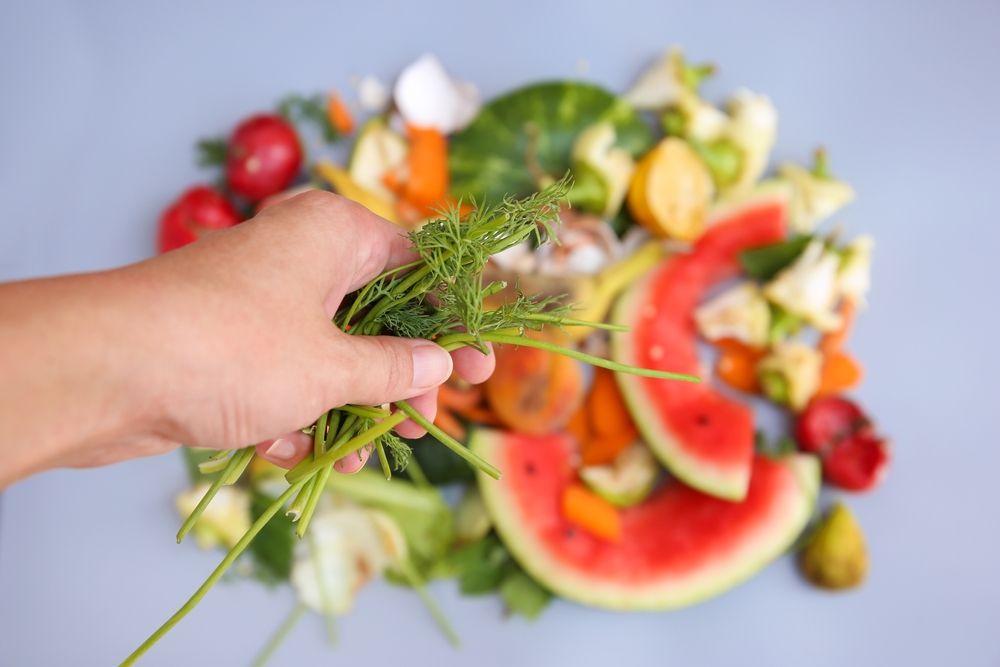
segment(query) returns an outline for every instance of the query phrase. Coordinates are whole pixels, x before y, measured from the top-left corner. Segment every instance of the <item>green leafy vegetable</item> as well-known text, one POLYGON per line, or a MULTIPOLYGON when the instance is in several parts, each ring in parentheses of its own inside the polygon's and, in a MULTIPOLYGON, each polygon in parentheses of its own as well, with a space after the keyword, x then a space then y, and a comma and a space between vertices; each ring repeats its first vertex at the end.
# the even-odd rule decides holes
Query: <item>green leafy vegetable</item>
MULTIPOLYGON (((284 516, 278 516, 263 527, 257 537, 249 546, 249 551, 253 559, 255 576, 268 583, 276 583, 286 581, 290 578, 293 554, 294 539, 293 534, 294 528, 291 520, 284 516)), ((258 519, 270 505, 274 503, 275 499, 259 490, 253 489, 251 497, 251 515, 253 520, 258 519)))
POLYGON ((201 139, 197 144, 196 148, 198 156, 197 159, 199 166, 210 167, 221 166, 225 164, 228 153, 228 143, 226 139, 222 138, 201 139))
POLYGON ((551 592, 544 588, 536 581, 519 568, 516 568, 507 575, 500 584, 500 594, 507 608, 510 613, 519 615, 529 620, 535 620, 548 605, 553 597, 551 592))
POLYGON ((794 262, 810 243, 812 236, 802 235, 777 243, 763 246, 744 251, 739 255, 740 262, 746 273, 755 278, 765 281, 769 280, 782 270, 794 262))
POLYGON ((617 144, 637 157, 652 144, 652 135, 644 121, 627 102, 595 85, 575 82, 551 82, 524 87, 494 100, 485 106, 469 126, 453 137, 450 152, 450 166, 453 192, 458 196, 471 197, 489 203, 499 201, 507 196, 521 196, 534 192, 568 171, 573 142, 583 130, 599 122, 610 121, 615 127, 617 144))
POLYGON ((490 593, 499 589, 501 583, 515 566, 506 548, 495 534, 492 533, 478 541, 454 552, 451 557, 451 564, 455 570, 461 592, 466 595, 478 595, 490 593))
MULTIPOLYGON (((442 485, 460 482, 470 482, 474 480, 475 476, 474 470, 461 458, 449 449, 441 446, 433 436, 427 435, 419 439, 408 441, 412 449, 414 459, 419 465, 429 482, 434 485, 442 485)), ((403 474, 409 474, 409 467, 403 474)))
POLYGON ((803 325, 803 320, 798 316, 773 303, 768 302, 768 306, 770 314, 768 328, 768 341, 769 345, 774 345, 784 340, 797 333, 803 325))

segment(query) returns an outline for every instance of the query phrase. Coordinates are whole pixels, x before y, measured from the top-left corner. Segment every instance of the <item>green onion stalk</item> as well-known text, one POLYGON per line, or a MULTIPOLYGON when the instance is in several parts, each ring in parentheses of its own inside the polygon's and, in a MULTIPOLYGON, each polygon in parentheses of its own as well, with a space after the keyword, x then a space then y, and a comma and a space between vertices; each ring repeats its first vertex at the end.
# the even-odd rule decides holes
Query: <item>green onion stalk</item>
MULTIPOLYGON (((695 376, 628 366, 525 335, 548 326, 585 326, 612 331, 625 330, 618 325, 587 322, 572 318, 570 307, 550 298, 536 298, 522 294, 495 309, 487 307, 486 300, 507 287, 502 281, 484 283, 483 272, 490 257, 527 240, 539 244, 552 242, 560 204, 564 201, 570 183, 565 179, 522 201, 509 198, 494 207, 480 207, 463 217, 456 209, 441 212, 441 217, 408 234, 419 259, 381 274, 348 298, 333 319, 333 324, 349 335, 394 335, 432 340, 448 351, 470 346, 488 354, 490 344, 527 346, 559 354, 617 372, 667 380, 698 382, 695 376)), ((406 467, 412 450, 391 431, 408 418, 483 474, 498 480, 502 471, 432 424, 406 401, 396 401, 391 411, 379 406, 344 405, 325 412, 304 431, 313 435, 313 453, 286 474, 288 488, 268 507, 185 604, 123 661, 123 665, 132 665, 192 609, 244 551, 265 524, 282 510, 296 523, 296 535, 304 537, 335 461, 369 448, 375 451, 385 477, 406 467)), ((217 472, 215 480, 177 533, 178 543, 189 532, 222 486, 237 483, 255 456, 255 448, 249 447, 208 460, 202 472, 217 472)))

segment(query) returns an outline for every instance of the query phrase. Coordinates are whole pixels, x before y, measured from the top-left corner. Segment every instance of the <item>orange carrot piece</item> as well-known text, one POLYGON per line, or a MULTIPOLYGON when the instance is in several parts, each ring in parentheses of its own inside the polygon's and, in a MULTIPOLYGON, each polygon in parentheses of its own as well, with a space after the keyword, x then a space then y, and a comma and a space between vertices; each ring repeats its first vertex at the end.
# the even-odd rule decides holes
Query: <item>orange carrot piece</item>
POLYGON ((634 431, 634 425, 627 407, 622 398, 613 371, 601 368, 594 368, 595 373, 592 387, 587 399, 588 415, 593 432, 603 434, 613 433, 624 429, 634 431))
POLYGON ((579 483, 573 483, 565 489, 562 498, 562 510, 566 519, 594 536, 613 542, 620 541, 622 534, 621 517, 617 508, 579 483))
POLYGON ((825 396, 838 394, 859 384, 863 375, 863 370, 861 366, 855 359, 845 352, 836 351, 825 355, 821 373, 820 385, 817 391, 817 396, 825 396))
POLYGON ((840 307, 840 314, 842 321, 841 326, 837 329, 824 335, 821 339, 819 345, 820 351, 827 355, 839 351, 843 348, 852 329, 857 315, 857 305, 853 299, 844 299, 840 307))
POLYGON ((447 195, 449 186, 449 174, 446 136, 436 129, 407 126, 407 133, 410 147, 407 159, 408 165, 408 179, 401 193, 401 197, 426 215, 430 214, 434 208, 443 204, 447 195))
POLYGON ((482 391, 476 388, 463 389, 447 383, 438 387, 438 403, 452 408, 470 408, 479 404, 482 399, 482 391))
POLYGON ((353 116, 346 105, 337 93, 331 91, 327 98, 327 114, 329 122, 338 133, 342 135, 348 135, 353 133, 355 125, 353 116))
POLYGON ((718 342, 720 353, 715 366, 716 373, 723 382, 739 390, 750 393, 759 393, 759 386, 757 378, 757 365, 764 355, 765 351, 732 339, 725 339, 718 342))

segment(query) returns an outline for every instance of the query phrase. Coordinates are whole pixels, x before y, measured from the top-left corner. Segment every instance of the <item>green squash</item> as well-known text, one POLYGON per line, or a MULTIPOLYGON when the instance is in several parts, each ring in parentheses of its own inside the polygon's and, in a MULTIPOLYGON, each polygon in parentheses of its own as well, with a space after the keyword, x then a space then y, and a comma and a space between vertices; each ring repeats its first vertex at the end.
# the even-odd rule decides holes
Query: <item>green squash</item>
POLYGON ((598 86, 575 82, 549 82, 520 88, 494 100, 484 107, 471 124, 452 138, 450 157, 452 189, 454 195, 493 203, 506 195, 521 196, 537 191, 541 174, 558 179, 569 170, 573 145, 578 134, 595 123, 608 120, 616 129, 616 144, 636 158, 653 144, 650 129, 636 111, 624 100, 598 86))

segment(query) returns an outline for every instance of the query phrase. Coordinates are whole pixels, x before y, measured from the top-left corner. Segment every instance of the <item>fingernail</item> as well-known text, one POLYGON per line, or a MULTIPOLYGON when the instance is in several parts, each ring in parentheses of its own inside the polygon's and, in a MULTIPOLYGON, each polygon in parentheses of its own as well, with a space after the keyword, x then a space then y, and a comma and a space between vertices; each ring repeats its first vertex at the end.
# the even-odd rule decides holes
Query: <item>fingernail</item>
POLYGON ((282 460, 288 460, 293 458, 296 453, 296 449, 294 445, 291 441, 284 439, 276 439, 266 450, 266 454, 271 457, 282 460))
POLYGON ((413 378, 412 383, 415 389, 429 388, 443 383, 451 373, 452 363, 450 355, 442 348, 434 344, 424 344, 413 348, 412 357, 413 378))

